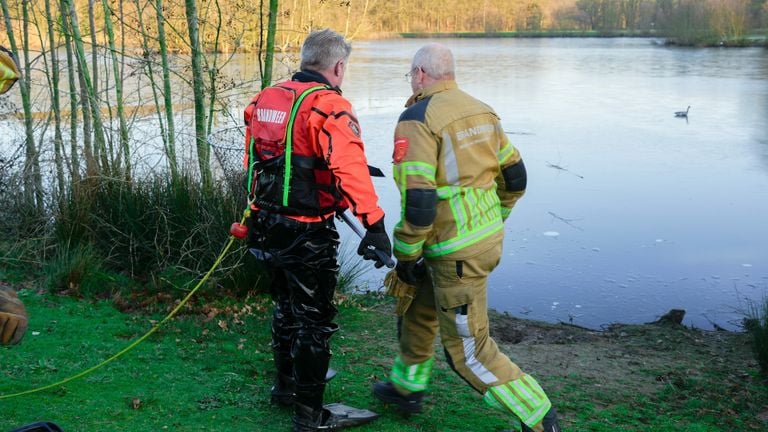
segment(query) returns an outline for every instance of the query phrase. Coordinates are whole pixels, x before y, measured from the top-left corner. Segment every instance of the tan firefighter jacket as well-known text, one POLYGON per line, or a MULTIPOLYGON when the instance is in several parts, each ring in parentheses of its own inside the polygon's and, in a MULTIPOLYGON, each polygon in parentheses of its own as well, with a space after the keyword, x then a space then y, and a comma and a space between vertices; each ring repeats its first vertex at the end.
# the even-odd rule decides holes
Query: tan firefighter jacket
POLYGON ((503 238, 503 222, 516 202, 524 194, 524 189, 507 191, 502 170, 522 162, 520 152, 510 143, 493 109, 460 90, 454 80, 437 82, 413 95, 406 104, 407 108, 401 115, 395 130, 394 167, 394 178, 401 194, 401 219, 394 230, 394 254, 400 260, 413 260, 422 255, 431 259, 461 260, 485 251, 503 238), (436 213, 424 217, 425 210, 417 208, 422 196, 436 196, 436 213))

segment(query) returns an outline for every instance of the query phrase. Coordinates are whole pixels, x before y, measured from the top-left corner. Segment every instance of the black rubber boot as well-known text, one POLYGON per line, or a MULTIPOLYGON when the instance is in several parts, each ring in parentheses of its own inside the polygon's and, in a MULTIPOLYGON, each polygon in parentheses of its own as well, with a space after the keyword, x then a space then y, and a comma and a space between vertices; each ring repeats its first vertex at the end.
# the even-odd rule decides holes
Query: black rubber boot
POLYGON ((377 382, 373 388, 373 395, 379 400, 386 404, 393 404, 397 406, 400 411, 408 414, 420 412, 422 408, 421 402, 424 395, 424 391, 413 392, 406 396, 399 393, 391 382, 377 382))
POLYGON ((38 422, 33 424, 32 424, 15 429, 10 432, 64 432, 58 425, 50 422, 38 422))
MULTIPOLYGON (((558 422, 558 417, 555 408, 551 407, 549 411, 545 415, 542 421, 544 432, 562 432, 558 422)), ((533 429, 522 423, 522 432, 533 432, 533 429)))
MULTIPOLYGON (((293 405, 295 400, 296 385, 293 377, 282 374, 278 372, 275 379, 275 383, 271 389, 271 403, 274 404, 288 407, 293 405)), ((325 382, 327 383, 335 377, 337 372, 330 367, 326 373, 325 382)))
POLYGON ((296 386, 293 377, 282 374, 278 372, 275 379, 275 383, 272 387, 270 392, 271 396, 270 401, 273 404, 284 406, 292 406, 294 402, 296 386))
POLYGON ((378 414, 368 410, 358 409, 341 404, 331 404, 324 406, 320 409, 314 409, 299 403, 294 404, 295 413, 293 420, 293 432, 333 431, 362 425, 370 422, 378 418, 378 414))

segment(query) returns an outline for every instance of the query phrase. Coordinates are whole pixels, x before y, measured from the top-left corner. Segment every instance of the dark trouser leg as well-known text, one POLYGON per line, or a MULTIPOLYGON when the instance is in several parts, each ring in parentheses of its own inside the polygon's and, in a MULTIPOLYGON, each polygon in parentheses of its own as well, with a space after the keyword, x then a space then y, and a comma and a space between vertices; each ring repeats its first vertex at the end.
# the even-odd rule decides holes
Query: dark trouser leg
POLYGON ((337 279, 338 264, 336 259, 339 241, 332 219, 326 222, 314 223, 299 223, 282 216, 258 212, 252 222, 248 245, 256 249, 272 273, 270 288, 275 304, 272 326, 272 345, 278 377, 277 388, 281 383, 294 385, 302 391, 298 401, 319 408, 322 402, 325 378, 330 357, 328 340, 336 328, 332 321, 337 311, 332 303, 337 279))
POLYGON ((291 310, 289 293, 286 288, 286 281, 282 272, 276 272, 273 276, 271 284, 272 296, 275 303, 271 328, 273 357, 277 375, 271 393, 271 402, 290 406, 293 402, 295 390, 295 382, 293 376, 293 360, 291 356, 291 346, 299 327, 294 318, 291 310))
POLYGON ((332 222, 326 223, 290 225, 277 222, 270 225, 266 235, 272 252, 276 276, 274 280, 279 283, 271 285, 276 303, 272 332, 276 366, 281 374, 289 371, 296 384, 296 402, 316 410, 322 407, 325 378, 331 356, 329 339, 338 328, 332 321, 337 312, 333 300, 339 266, 337 262, 338 236, 332 222))
POLYGON ((332 321, 337 312, 333 300, 339 267, 336 258, 336 251, 338 244, 338 236, 334 228, 325 227, 315 230, 310 230, 302 236, 303 245, 299 254, 300 262, 287 274, 288 284, 291 288, 291 304, 293 315, 299 327, 290 350, 294 361, 294 376, 297 386, 297 402, 314 409, 320 409, 322 405, 326 374, 331 356, 329 339, 339 328, 332 321))

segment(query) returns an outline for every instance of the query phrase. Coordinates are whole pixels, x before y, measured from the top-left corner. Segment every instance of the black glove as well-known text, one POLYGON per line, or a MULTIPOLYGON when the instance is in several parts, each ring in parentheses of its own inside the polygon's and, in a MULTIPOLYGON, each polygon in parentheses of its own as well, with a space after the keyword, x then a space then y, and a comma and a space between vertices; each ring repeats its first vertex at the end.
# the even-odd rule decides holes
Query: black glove
POLYGON ((376 269, 386 264, 375 250, 381 251, 388 259, 391 255, 391 244, 386 232, 384 222, 383 218, 369 227, 357 250, 358 255, 362 256, 364 260, 374 260, 376 269))
POLYGON ((399 279, 407 284, 414 285, 422 281, 426 276, 426 266, 423 258, 411 261, 406 261, 398 260, 395 270, 399 279))

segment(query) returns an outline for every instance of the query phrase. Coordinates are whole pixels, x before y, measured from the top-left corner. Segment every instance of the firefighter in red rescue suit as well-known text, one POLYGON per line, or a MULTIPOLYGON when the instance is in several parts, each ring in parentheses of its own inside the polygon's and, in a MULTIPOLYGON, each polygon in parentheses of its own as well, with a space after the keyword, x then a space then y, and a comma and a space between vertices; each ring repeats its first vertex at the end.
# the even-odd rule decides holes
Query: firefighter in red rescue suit
POLYGON ((334 224, 334 214, 349 208, 367 230, 356 252, 366 259, 374 260, 376 267, 383 265, 375 250, 391 257, 391 245, 385 230, 383 210, 379 206, 369 172, 359 125, 349 101, 344 98, 339 87, 343 80, 351 46, 340 34, 327 29, 311 33, 302 45, 300 70, 290 80, 268 87, 256 95, 245 111, 246 135, 245 165, 252 209, 248 224, 248 240, 251 252, 269 268, 271 290, 275 305, 272 322, 272 348, 277 375, 271 393, 271 402, 294 407, 293 431, 336 430, 372 421, 378 416, 371 411, 352 409, 340 412, 323 405, 323 396, 331 353, 328 340, 339 328, 333 321, 337 312, 333 300, 339 266, 337 260, 339 237, 334 224))
POLYGON ((514 415, 513 426, 516 430, 560 432, 555 410, 541 386, 501 352, 489 333, 487 306, 487 277, 500 261, 504 231, 503 223, 526 188, 526 172, 520 153, 510 142, 492 108, 460 90, 455 81, 455 64, 451 51, 441 44, 428 44, 416 52, 408 74, 413 92, 397 124, 394 139, 394 177, 401 194, 402 218, 395 228, 393 238, 397 280, 414 288, 411 304, 398 309, 399 355, 395 358, 388 381, 375 384, 372 392, 376 398, 407 412, 419 412, 434 362, 434 340, 439 332, 449 365, 492 406, 514 415))
MULTIPOLYGON (((19 299, 15 291, 10 287, 0 282, 0 345, 16 344, 20 342, 26 331, 28 323, 28 319, 26 311, 23 304, 19 299)), ((11 52, 0 45, 0 95, 4 94, 13 86, 20 76, 20 72, 17 64, 11 52)))

